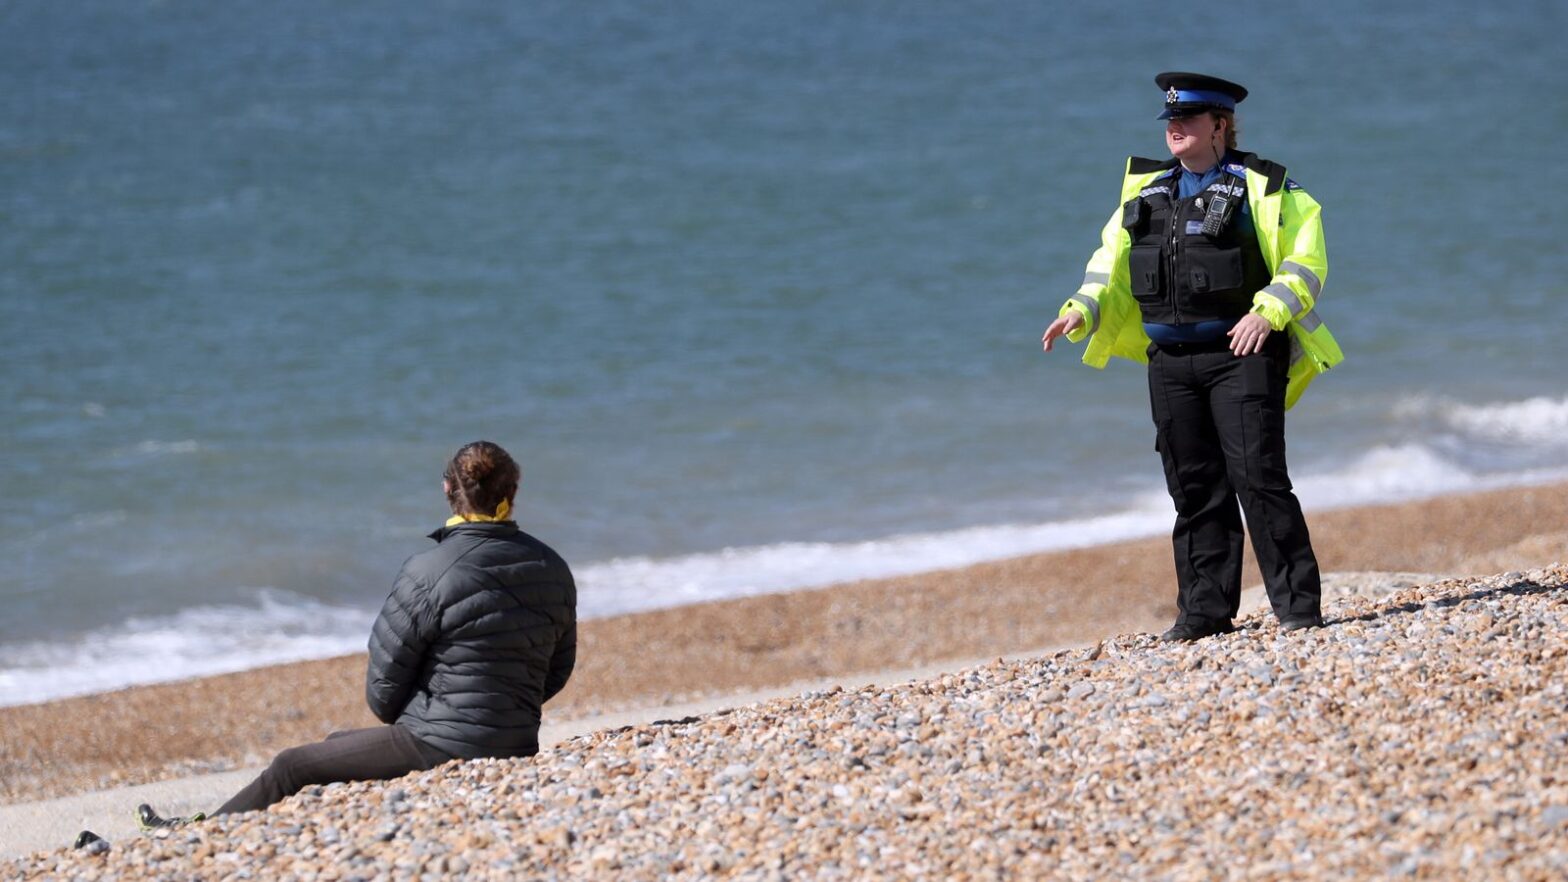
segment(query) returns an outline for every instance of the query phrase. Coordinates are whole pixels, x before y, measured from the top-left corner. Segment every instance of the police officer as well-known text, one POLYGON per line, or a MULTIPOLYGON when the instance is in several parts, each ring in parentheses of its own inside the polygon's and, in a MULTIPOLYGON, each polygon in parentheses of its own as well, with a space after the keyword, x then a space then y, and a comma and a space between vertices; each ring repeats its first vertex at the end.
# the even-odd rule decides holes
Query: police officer
POLYGON ((1155 78, 1164 95, 1168 160, 1128 159, 1119 206, 1104 229, 1081 286, 1043 334, 1045 352, 1062 336, 1075 343, 1088 338, 1084 362, 1102 368, 1112 355, 1146 362, 1157 445, 1177 515, 1173 535, 1180 615, 1161 639, 1187 642, 1232 631, 1240 597, 1244 514, 1274 613, 1285 631, 1321 626, 1319 571, 1305 521, 1285 467, 1284 413, 1311 380, 1343 359, 1338 346, 1314 310, 1328 268, 1319 205, 1276 164, 1236 149, 1235 107, 1248 91, 1222 78, 1170 71, 1155 78))

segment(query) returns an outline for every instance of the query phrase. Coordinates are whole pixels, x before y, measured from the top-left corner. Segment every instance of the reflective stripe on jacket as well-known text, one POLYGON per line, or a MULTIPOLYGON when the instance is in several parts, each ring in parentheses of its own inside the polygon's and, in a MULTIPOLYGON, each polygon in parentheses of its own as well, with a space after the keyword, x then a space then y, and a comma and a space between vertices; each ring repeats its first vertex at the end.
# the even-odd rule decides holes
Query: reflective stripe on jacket
MULTIPOLYGON (((1314 378, 1343 361, 1342 351, 1315 309, 1328 270, 1319 203, 1286 178, 1284 167, 1249 154, 1240 154, 1247 183, 1248 204, 1260 247, 1273 279, 1254 295, 1252 311, 1261 314, 1275 330, 1291 334, 1291 366, 1285 406, 1292 406, 1314 378)), ((1128 256, 1132 239, 1122 225, 1122 204, 1135 197, 1178 160, 1160 161, 1130 157, 1119 204, 1102 231, 1100 246, 1090 258, 1081 287, 1061 308, 1060 316, 1074 310, 1082 314, 1086 323, 1067 337, 1073 343, 1089 338, 1082 360, 1092 367, 1103 368, 1112 355, 1146 363, 1150 341, 1144 331, 1139 308, 1131 293, 1128 256)))

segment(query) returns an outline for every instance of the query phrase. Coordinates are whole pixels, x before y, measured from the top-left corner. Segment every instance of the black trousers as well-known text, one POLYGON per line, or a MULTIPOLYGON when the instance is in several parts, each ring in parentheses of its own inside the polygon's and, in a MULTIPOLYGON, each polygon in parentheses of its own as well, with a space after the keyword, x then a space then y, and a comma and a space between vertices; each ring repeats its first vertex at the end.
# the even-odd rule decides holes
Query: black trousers
POLYGON ((1150 346, 1149 385, 1157 442, 1176 515, 1173 543, 1178 583, 1178 623, 1208 624, 1233 619, 1239 607, 1243 546, 1242 511, 1274 613, 1282 619, 1320 615, 1320 576, 1305 520, 1287 473, 1284 428, 1289 342, 1286 333, 1270 333, 1262 352, 1239 358, 1229 351, 1228 340, 1212 344, 1150 346))
POLYGON ((258 777, 216 811, 214 815, 257 810, 267 807, 310 785, 362 780, 385 780, 432 768, 450 759, 448 755, 425 744, 399 725, 388 725, 333 733, 321 742, 290 748, 280 752, 258 777))

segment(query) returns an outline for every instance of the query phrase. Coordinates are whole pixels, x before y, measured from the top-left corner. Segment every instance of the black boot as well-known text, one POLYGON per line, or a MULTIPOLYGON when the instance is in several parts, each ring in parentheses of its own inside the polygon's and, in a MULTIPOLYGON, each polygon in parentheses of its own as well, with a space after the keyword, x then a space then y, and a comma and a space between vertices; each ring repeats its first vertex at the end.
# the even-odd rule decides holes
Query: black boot
POLYGON ((1192 642, 1212 636, 1234 632, 1235 628, 1229 620, 1219 620, 1211 622, 1178 622, 1159 637, 1162 642, 1192 642))

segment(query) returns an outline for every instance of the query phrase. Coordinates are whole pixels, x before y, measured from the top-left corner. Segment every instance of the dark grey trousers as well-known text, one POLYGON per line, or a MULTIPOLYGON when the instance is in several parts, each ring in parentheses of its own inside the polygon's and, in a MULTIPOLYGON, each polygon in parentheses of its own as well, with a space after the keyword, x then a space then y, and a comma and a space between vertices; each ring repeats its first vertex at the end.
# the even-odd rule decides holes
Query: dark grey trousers
POLYGON ((1287 472, 1284 429, 1286 389, 1290 348, 1287 333, 1270 333, 1262 352, 1238 358, 1229 351, 1227 342, 1150 347, 1149 386, 1158 447, 1177 514, 1173 537, 1181 623, 1208 624, 1232 619, 1239 606, 1245 520, 1274 612, 1281 619, 1317 616, 1320 612, 1320 576, 1306 523, 1287 472))
POLYGON ((432 768, 450 759, 448 755, 425 744, 402 727, 389 725, 334 733, 321 742, 289 748, 279 753, 258 777, 216 811, 214 815, 257 810, 267 807, 310 785, 362 780, 385 780, 432 768))

